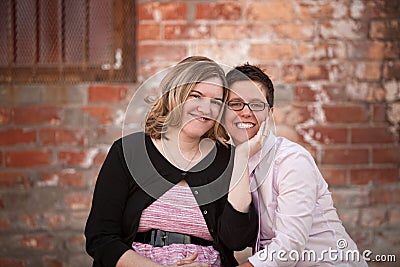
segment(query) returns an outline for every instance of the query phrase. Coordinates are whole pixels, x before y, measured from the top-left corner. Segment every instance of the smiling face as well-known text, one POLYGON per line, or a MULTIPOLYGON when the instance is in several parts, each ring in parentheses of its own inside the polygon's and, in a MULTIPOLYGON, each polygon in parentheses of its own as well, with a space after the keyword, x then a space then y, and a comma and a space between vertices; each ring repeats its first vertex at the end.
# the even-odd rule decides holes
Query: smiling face
POLYGON ((201 137, 213 127, 222 107, 223 95, 222 81, 218 78, 212 78, 196 84, 190 92, 182 108, 182 116, 181 133, 191 138, 197 138, 201 137))
MULTIPOLYGON (((235 145, 241 144, 256 135, 262 122, 265 121, 268 115, 268 109, 267 105, 263 111, 251 111, 246 104, 243 109, 239 111, 236 111, 226 108, 224 117, 226 129, 231 136, 235 145)), ((259 103, 261 102, 266 103, 266 93, 261 84, 248 80, 240 81, 234 82, 230 88, 228 99, 228 101, 238 101, 246 103, 259 103)))

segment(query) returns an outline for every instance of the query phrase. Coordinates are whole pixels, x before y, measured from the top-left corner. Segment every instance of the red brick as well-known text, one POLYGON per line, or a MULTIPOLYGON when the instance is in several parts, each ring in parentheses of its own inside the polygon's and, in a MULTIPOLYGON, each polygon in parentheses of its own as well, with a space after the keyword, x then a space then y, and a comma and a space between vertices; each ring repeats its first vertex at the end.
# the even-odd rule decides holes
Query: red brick
POLYGON ((348 44, 348 55, 350 59, 379 60, 386 58, 398 58, 399 54, 399 49, 398 45, 394 42, 370 41, 363 41, 359 42, 355 41, 348 44))
POLYGON ((307 134, 307 136, 311 137, 314 140, 320 143, 326 144, 330 144, 347 143, 347 129, 345 128, 338 128, 323 126, 315 126, 303 129, 307 134))
POLYGON ((81 192, 73 192, 66 195, 64 200, 66 207, 67 207, 73 210, 86 210, 90 207, 91 203, 92 197, 88 192, 83 193, 81 192))
POLYGON ((195 15, 196 19, 217 20, 240 20, 241 16, 242 9, 241 4, 237 3, 227 2, 229 3, 198 3, 196 6, 196 11, 195 15))
POLYGON ((250 2, 246 11, 246 18, 251 21, 253 20, 260 21, 283 21, 281 20, 290 21, 295 18, 295 11, 293 6, 291 2, 280 1, 278 0, 272 0, 274 1, 269 1, 265 3, 250 2))
POLYGON ((0 218, 0 232, 4 232, 9 231, 12 229, 10 222, 8 218, 4 217, 5 218, 0 218))
POLYGON ((294 49, 292 45, 288 44, 278 44, 274 43, 276 44, 254 44, 250 45, 249 56, 252 58, 260 60, 289 60, 294 58, 294 49))
POLYGON ((339 41, 332 43, 298 43, 298 54, 299 58, 304 59, 318 60, 329 59, 333 58, 334 59, 346 59, 346 45, 339 40, 339 41))
POLYGON ((138 62, 141 64, 155 63, 159 64, 161 62, 171 62, 176 63, 182 59, 187 55, 187 50, 186 46, 180 45, 138 45, 138 62))
POLYGON ((9 258, 0 258, 0 266, 5 267, 26 267, 27 265, 27 261, 25 260, 9 258))
POLYGON ((370 31, 369 33, 371 38, 386 39, 396 39, 399 37, 400 27, 400 20, 389 20, 387 21, 371 21, 370 27, 370 31))
POLYGON ((311 114, 309 109, 308 108, 304 106, 300 106, 292 105, 292 106, 288 112, 283 119, 285 123, 286 124, 290 126, 295 126, 306 121, 311 118, 311 114))
POLYGON ((11 119, 11 109, 9 108, 4 107, 0 107, 0 125, 5 125, 9 123, 10 123, 11 119))
POLYGON ((372 154, 373 156, 373 163, 400 163, 400 147, 398 146, 393 146, 395 147, 381 148, 373 148, 372 154))
POLYGON ((108 106, 88 106, 86 107, 82 107, 81 110, 87 113, 94 119, 100 123, 103 124, 109 124, 113 122, 112 113, 112 111, 110 107, 108 106))
POLYGON ((210 38, 211 34, 211 29, 209 25, 199 24, 193 24, 187 25, 182 24, 178 25, 179 24, 176 24, 172 25, 165 25, 164 30, 164 39, 171 40, 179 40, 202 39, 206 39, 210 38))
POLYGON ((0 209, 4 209, 5 208, 3 199, 1 195, 0 196, 0 209))
POLYGON ((345 92, 346 92, 346 90, 343 85, 323 85, 323 91, 326 92, 327 95, 330 100, 335 102, 339 102, 348 100, 348 99, 345 92))
POLYGON ((98 163, 103 159, 103 155, 98 149, 94 148, 89 148, 91 149, 87 149, 84 151, 60 151, 58 156, 60 163, 64 166, 78 166, 84 168, 89 168, 93 166, 97 166, 102 163, 98 163))
POLYGON ((371 18, 398 18, 398 14, 400 3, 399 1, 383 0, 373 0, 375 1, 364 0, 365 7, 363 11, 363 16, 371 18))
POLYGON ((312 22, 308 22, 298 23, 291 22, 289 23, 280 23, 273 26, 273 29, 279 38, 285 39, 296 40, 309 40, 313 38, 314 36, 314 26, 312 22))
POLYGON ((51 257, 46 255, 47 256, 43 256, 43 262, 44 262, 46 267, 62 267, 64 266, 62 261, 59 259, 55 257, 51 257))
POLYGON ((341 40, 339 39, 350 40, 356 40, 363 39, 367 37, 367 30, 365 25, 358 21, 350 20, 331 20, 333 21, 322 22, 319 29, 320 37, 324 40, 336 39, 341 40))
POLYGON ((99 85, 98 85, 94 86, 90 86, 89 89, 89 102, 110 102, 117 103, 121 101, 126 99, 127 93, 127 88, 124 86, 99 85))
POLYGON ((355 208, 346 209, 344 208, 336 211, 338 211, 338 213, 339 217, 345 227, 355 227, 357 226, 359 222, 359 218, 360 210, 355 208))
POLYGON ((322 164, 338 164, 342 165, 351 164, 364 164, 368 163, 368 158, 369 156, 368 149, 355 149, 339 148, 337 149, 324 149, 322 155, 322 164))
POLYGON ((371 204, 374 205, 393 205, 400 204, 400 190, 397 186, 397 188, 373 188, 370 194, 371 204))
POLYGON ((271 24, 262 22, 254 21, 252 22, 250 21, 246 23, 246 30, 245 28, 246 34, 247 34, 249 39, 256 40, 274 40, 278 38, 276 33, 273 29, 271 24))
POLYGON ((281 124, 280 125, 276 125, 276 133, 280 136, 284 137, 294 142, 297 142, 297 144, 300 140, 300 136, 293 127, 287 125, 281 124))
POLYGON ((384 67, 384 78, 389 80, 390 79, 395 79, 400 80, 400 61, 394 61, 396 62, 390 61, 388 63, 387 61, 384 67))
POLYGON ((389 213, 388 218, 389 216, 389 223, 393 224, 394 225, 399 225, 400 221, 400 210, 398 209, 392 209, 394 210, 390 210, 389 213))
POLYGON ((58 107, 44 106, 25 106, 19 107, 14 108, 14 124, 36 124, 45 123, 55 125, 59 125, 63 117, 63 113, 62 109, 58 107))
POLYGON ((247 27, 240 25, 232 24, 234 25, 221 24, 219 24, 215 26, 214 34, 217 39, 222 40, 240 40, 248 37, 247 27))
POLYGON ((291 83, 301 80, 301 74, 303 67, 302 65, 296 64, 286 64, 282 66, 281 74, 281 78, 284 82, 291 83))
POLYGON ((304 65, 302 68, 301 76, 303 80, 329 80, 329 72, 326 66, 322 65, 317 66, 309 65, 304 65))
POLYGON ((0 188, 8 188, 20 186, 27 188, 31 187, 31 183, 24 173, 17 171, 12 171, 5 169, 7 170, 1 170, 0 173, 0 188))
POLYGON ((66 216, 62 214, 58 214, 48 213, 43 216, 46 218, 46 225, 51 229, 58 229, 62 228, 66 226, 65 221, 66 223, 66 216))
POLYGON ((137 27, 137 39, 138 41, 149 40, 160 40, 161 38, 161 28, 160 24, 147 24, 139 23, 139 25, 137 27))
POLYGON ((144 20, 154 20, 158 21, 169 20, 187 20, 187 7, 186 3, 179 2, 171 3, 153 3, 149 2, 147 3, 142 3, 138 4, 137 11, 139 21, 144 20))
POLYGON ((338 14, 341 13, 341 17, 346 16, 347 12, 346 13, 347 7, 341 2, 325 2, 319 3, 311 1, 307 2, 303 1, 304 2, 299 1, 299 18, 303 20, 311 20, 323 18, 338 18, 338 14))
POLYGON ((37 222, 38 220, 38 215, 32 214, 21 214, 19 217, 19 221, 24 225, 29 227, 30 228, 34 229, 38 224, 37 222))
POLYGON ((369 206, 369 191, 362 187, 333 187, 332 189, 331 187, 332 197, 336 207, 343 207, 347 208, 358 207, 364 207, 369 206))
POLYGON ((373 105, 372 121, 375 122, 386 122, 387 118, 386 117, 386 110, 387 108, 385 104, 375 104, 377 105, 373 105))
POLYGON ((316 100, 316 94, 318 93, 317 91, 312 89, 310 86, 306 85, 297 85, 299 86, 295 86, 295 100, 305 102, 310 101, 312 102, 316 100))
POLYGON ((379 61, 366 62, 362 62, 358 61, 356 64, 355 69, 355 74, 358 79, 363 80, 379 80, 381 77, 381 69, 382 63, 379 61))
POLYGON ((386 210, 381 208, 377 208, 373 207, 374 208, 370 208, 362 209, 361 211, 360 222, 362 226, 373 227, 375 227, 383 225, 386 221, 386 210))
POLYGON ((368 114, 367 110, 365 106, 347 105, 342 106, 338 105, 332 106, 324 105, 323 108, 327 122, 342 123, 351 123, 366 122, 368 119, 368 114))
POLYGON ((71 129, 51 128, 40 129, 39 137, 41 145, 84 145, 86 137, 86 131, 83 129, 71 129))
POLYGON ((46 186, 73 187, 83 187, 85 184, 84 177, 83 179, 82 173, 75 171, 77 170, 71 169, 64 169, 64 170, 53 172, 49 172, 42 174, 40 179, 41 180, 37 181, 37 186, 46 186))
POLYGON ((395 140, 393 135, 388 128, 384 127, 361 127, 359 128, 352 128, 351 131, 351 142, 354 143, 389 143, 394 141, 395 140))
POLYGON ((51 162, 51 152, 47 150, 24 150, 22 151, 9 151, 5 153, 5 161, 6 167, 24 167, 29 168, 27 167, 45 166, 50 164, 51 162))
POLYGON ((346 174, 346 170, 342 169, 334 168, 321 167, 320 170, 323 176, 326 181, 330 186, 341 185, 346 185, 347 183, 346 174))
POLYGON ((10 129, 6 130, 0 130, 0 145, 2 146, 6 146, 22 144, 28 144, 35 143, 36 141, 36 131, 34 130, 14 129, 10 129))
POLYGON ((83 249, 85 246, 85 239, 84 235, 76 235, 69 237, 66 241, 66 247, 68 250, 69 251, 80 252, 82 247, 83 249))
POLYGON ((277 64, 271 63, 273 64, 265 64, 260 63, 262 64, 257 64, 270 78, 273 82, 274 81, 278 80, 280 73, 280 68, 277 64))
POLYGON ((51 241, 52 237, 48 235, 28 235, 30 236, 25 236, 20 239, 20 242, 21 246, 28 248, 34 249, 47 250, 45 251, 52 249, 54 245, 53 245, 51 241))
POLYGON ((397 168, 388 168, 382 169, 374 168, 376 169, 370 168, 366 168, 368 169, 352 169, 350 172, 350 179, 352 184, 366 184, 370 182, 373 182, 377 184, 394 183, 398 182, 399 178, 398 177, 399 173, 397 168))

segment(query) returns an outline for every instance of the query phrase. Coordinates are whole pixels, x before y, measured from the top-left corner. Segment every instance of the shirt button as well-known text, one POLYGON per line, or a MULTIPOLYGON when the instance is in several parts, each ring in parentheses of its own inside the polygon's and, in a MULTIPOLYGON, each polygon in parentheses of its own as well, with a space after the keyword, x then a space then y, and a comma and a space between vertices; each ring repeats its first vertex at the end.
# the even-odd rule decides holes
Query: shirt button
POLYGON ((203 213, 205 215, 208 213, 207 210, 204 210, 203 213))
POLYGON ((182 172, 181 174, 182 176, 186 176, 188 174, 186 172, 182 172))
POLYGON ((208 230, 211 232, 209 233, 213 233, 213 229, 208 230))
POLYGON ((194 194, 197 195, 200 193, 196 190, 195 192, 194 190, 194 194))

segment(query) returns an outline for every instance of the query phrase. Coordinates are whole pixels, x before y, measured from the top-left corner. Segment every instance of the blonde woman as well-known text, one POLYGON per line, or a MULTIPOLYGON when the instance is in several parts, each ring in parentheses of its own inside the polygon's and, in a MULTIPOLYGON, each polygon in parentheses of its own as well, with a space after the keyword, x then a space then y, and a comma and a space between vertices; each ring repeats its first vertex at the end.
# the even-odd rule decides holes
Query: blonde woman
POLYGON ((116 141, 112 146, 99 174, 94 192, 92 206, 85 229, 87 251, 94 259, 93 266, 99 267, 108 266, 187 266, 237 266, 233 251, 243 249, 255 239, 257 232, 257 219, 255 210, 250 202, 240 203, 228 200, 229 185, 232 173, 232 158, 231 147, 226 144, 226 134, 219 123, 223 106, 227 96, 226 82, 224 72, 218 64, 206 57, 191 57, 182 61, 172 68, 160 84, 162 95, 154 104, 147 117, 144 133, 135 133, 116 141))

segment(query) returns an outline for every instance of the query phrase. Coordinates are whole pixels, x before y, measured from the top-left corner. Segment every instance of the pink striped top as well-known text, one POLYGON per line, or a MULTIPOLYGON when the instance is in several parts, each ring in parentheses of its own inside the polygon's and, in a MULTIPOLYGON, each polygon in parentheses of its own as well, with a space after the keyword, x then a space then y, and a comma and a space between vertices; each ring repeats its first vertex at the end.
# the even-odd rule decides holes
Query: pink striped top
MULTIPOLYGON (((145 232, 153 229, 157 229, 191 235, 212 241, 213 239, 210 234, 203 216, 199 207, 189 187, 185 186, 174 186, 142 212, 138 232, 145 232)), ((214 267, 220 267, 220 261, 219 252, 215 250, 212 246, 203 246, 192 244, 173 244, 161 247, 154 247, 150 245, 134 242, 132 246, 135 251, 144 256, 162 265, 171 265, 182 259, 188 257, 196 251, 200 254, 196 260, 197 261, 210 264, 214 267)))

